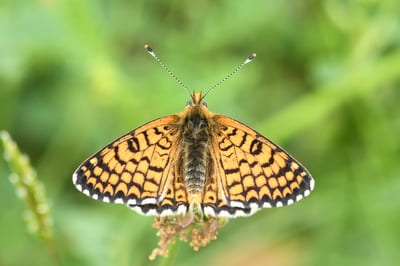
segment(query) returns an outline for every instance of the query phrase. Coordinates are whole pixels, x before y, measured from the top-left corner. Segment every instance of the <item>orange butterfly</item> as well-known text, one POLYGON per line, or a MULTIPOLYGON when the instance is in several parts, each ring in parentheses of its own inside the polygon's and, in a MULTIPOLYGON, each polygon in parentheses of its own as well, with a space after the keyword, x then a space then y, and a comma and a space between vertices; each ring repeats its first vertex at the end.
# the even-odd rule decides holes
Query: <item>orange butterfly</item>
MULTIPOLYGON (((143 125, 109 144, 80 165, 73 175, 73 182, 78 190, 95 199, 106 202, 126 204, 134 210, 145 215, 166 216, 184 214, 195 210, 208 217, 234 217, 251 215, 261 208, 279 207, 291 204, 309 195, 314 187, 314 180, 306 169, 281 148, 257 132, 236 120, 210 112, 203 100, 207 93, 225 80, 254 58, 254 53, 234 71, 223 80, 210 89, 204 96, 200 93, 193 93, 190 101, 181 113, 160 118, 143 125)), ((187 90, 180 80, 161 62, 150 47, 146 45, 147 51, 187 90)))

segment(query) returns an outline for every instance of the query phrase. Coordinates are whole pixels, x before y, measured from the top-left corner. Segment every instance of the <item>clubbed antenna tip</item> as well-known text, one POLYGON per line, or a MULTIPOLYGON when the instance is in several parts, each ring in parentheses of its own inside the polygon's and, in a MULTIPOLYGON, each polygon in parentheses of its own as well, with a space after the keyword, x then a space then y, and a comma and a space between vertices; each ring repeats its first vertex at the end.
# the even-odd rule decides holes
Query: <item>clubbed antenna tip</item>
POLYGON ((144 45, 144 46, 147 51, 152 55, 154 54, 154 53, 151 47, 147 44, 144 45))
POLYGON ((256 53, 252 53, 245 61, 244 64, 246 64, 250 62, 256 57, 256 53))

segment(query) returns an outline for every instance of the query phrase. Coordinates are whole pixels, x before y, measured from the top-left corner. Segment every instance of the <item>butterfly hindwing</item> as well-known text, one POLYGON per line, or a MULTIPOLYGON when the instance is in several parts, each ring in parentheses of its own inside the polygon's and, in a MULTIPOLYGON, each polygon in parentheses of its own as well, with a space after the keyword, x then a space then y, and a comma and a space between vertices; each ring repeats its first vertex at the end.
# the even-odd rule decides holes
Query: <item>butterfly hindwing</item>
POLYGON ((187 207, 181 203, 185 201, 184 194, 172 193, 174 185, 179 187, 179 183, 176 179, 173 166, 176 153, 179 149, 178 144, 179 133, 176 124, 179 119, 178 115, 171 115, 150 122, 134 130, 112 142, 87 160, 76 170, 73 176, 73 182, 78 189, 92 198, 106 202, 127 204, 133 209, 143 214, 156 215, 167 215, 177 211, 184 212, 187 207), (180 201, 175 200, 179 195, 180 201))
POLYGON ((279 207, 291 204, 309 195, 314 186, 314 181, 308 171, 299 163, 281 148, 260 134, 243 124, 230 118, 220 115, 214 115, 215 125, 212 146, 213 152, 218 168, 217 174, 223 196, 227 201, 214 205, 210 205, 217 216, 237 216, 250 215, 260 208, 279 207))

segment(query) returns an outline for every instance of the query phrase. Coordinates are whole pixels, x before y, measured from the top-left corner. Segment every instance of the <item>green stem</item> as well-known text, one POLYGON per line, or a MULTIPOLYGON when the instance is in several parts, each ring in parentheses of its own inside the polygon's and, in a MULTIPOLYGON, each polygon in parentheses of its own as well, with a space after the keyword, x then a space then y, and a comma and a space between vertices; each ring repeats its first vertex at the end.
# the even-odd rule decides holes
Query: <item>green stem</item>
POLYGON ((174 243, 169 245, 168 250, 168 256, 166 257, 162 257, 162 259, 160 261, 159 266, 168 266, 173 265, 173 262, 176 256, 177 252, 179 248, 180 242, 178 238, 178 236, 175 237, 175 241, 174 243))
POLYGON ((0 144, 2 144, 4 151, 4 157, 11 170, 10 181, 14 186, 19 197, 24 200, 26 205, 25 216, 28 227, 30 231, 41 239, 45 243, 50 255, 54 261, 60 264, 57 256, 53 234, 52 222, 50 212, 50 206, 46 198, 44 186, 38 179, 35 169, 30 165, 29 158, 19 150, 17 145, 6 131, 0 131, 0 144))

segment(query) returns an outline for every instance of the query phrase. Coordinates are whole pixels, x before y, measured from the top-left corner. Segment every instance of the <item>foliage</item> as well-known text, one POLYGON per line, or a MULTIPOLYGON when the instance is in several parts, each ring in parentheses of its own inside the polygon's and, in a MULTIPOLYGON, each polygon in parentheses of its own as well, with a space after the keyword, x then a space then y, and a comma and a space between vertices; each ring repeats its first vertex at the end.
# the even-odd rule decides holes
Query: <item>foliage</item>
MULTIPOLYGON (((261 211, 248 218, 233 219, 219 231, 217 239, 195 253, 189 245, 179 245, 172 265, 393 265, 400 260, 400 201, 396 199, 400 188, 400 37, 400 2, 395 0, 318 1, 312 0, 290 1, 179 1, 19 0, 3 0, 0 6, 0 129, 8 131, 31 161, 51 203, 54 223, 53 238, 61 265, 158 265, 162 260, 148 261, 148 255, 157 245, 156 230, 151 227, 154 218, 141 216, 122 206, 95 202, 76 190, 71 181, 71 174, 83 160, 112 140, 147 121, 182 110, 188 95, 144 50, 143 45, 148 42, 170 69, 191 89, 204 91, 220 80, 254 51, 258 58, 206 97, 209 109, 244 122, 282 146, 309 169, 316 181, 315 190, 309 198, 289 207, 261 211)), ((22 216, 27 206, 15 196, 15 189, 8 179, 10 171, 4 160, 0 161, 0 265, 54 265, 54 260, 41 240, 29 233, 22 216)))

